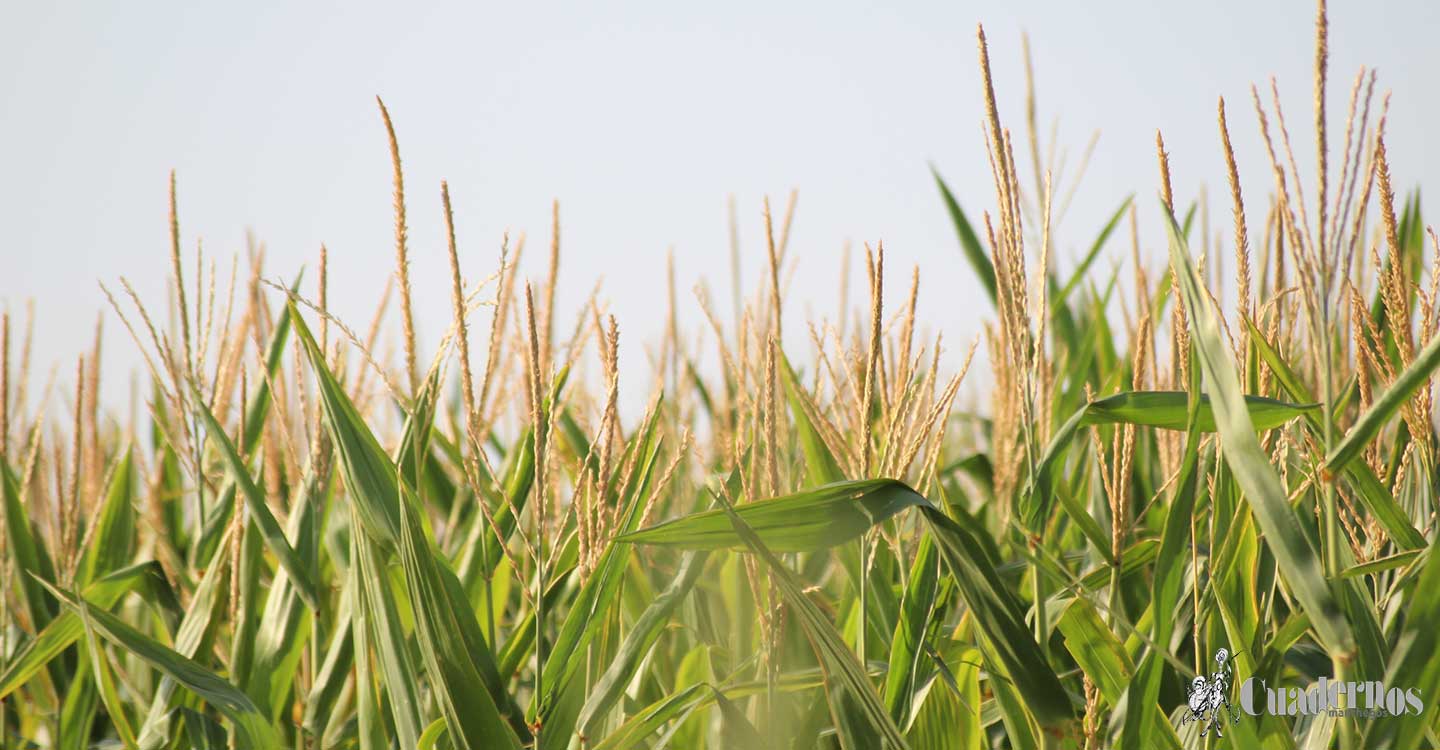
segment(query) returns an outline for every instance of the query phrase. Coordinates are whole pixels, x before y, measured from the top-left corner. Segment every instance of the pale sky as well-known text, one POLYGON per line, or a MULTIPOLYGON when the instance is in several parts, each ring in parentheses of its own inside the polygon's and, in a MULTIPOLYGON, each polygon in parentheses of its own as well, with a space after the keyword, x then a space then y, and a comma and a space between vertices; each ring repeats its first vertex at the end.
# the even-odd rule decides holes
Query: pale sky
MULTIPOLYGON (((1162 128, 1171 152, 1178 201, 1189 203, 1208 184, 1217 228, 1229 223, 1214 104, 1224 94, 1253 214, 1271 185, 1249 99, 1249 85, 1278 76, 1299 160, 1312 165, 1313 5, 1303 2, 1160 3, 1136 1, 783 5, 771 2, 410 5, 370 3, 8 3, 0 13, 0 299, 18 325, 30 297, 39 315, 35 378, 57 361, 67 373, 105 303, 97 282, 128 276, 147 299, 162 304, 167 266, 166 173, 178 169, 182 233, 188 254, 202 238, 209 258, 242 251, 247 228, 267 245, 269 273, 290 276, 330 247, 333 309, 362 329, 393 265, 389 156, 373 96, 383 96, 396 122, 406 169, 418 326, 428 351, 449 322, 448 284, 438 191, 440 179, 449 180, 468 279, 492 271, 503 231, 530 234, 525 273, 540 278, 552 197, 562 204, 561 331, 598 278, 622 329, 622 359, 643 373, 642 343, 663 331, 665 252, 674 247, 685 320, 698 321, 689 287, 704 277, 729 316, 725 197, 734 194, 741 216, 747 288, 753 288, 764 259, 759 206, 767 193, 779 209, 792 186, 801 192, 790 251, 800 264, 787 300, 788 321, 833 314, 842 244, 885 241, 891 301, 898 305, 912 263, 922 267, 921 319, 961 350, 988 313, 926 168, 933 161, 974 217, 995 203, 982 138, 974 25, 986 23, 1004 120, 1023 133, 1021 31, 1030 33, 1043 132, 1055 116, 1072 171, 1093 129, 1103 131, 1086 178, 1058 234, 1058 261, 1069 265, 1127 193, 1142 200, 1141 230, 1151 251, 1159 251, 1153 133, 1162 128)), ((1339 142, 1350 84, 1361 63, 1379 68, 1380 90, 1393 89, 1388 143, 1398 192, 1440 177, 1440 150, 1423 141, 1440 116, 1435 94, 1440 2, 1335 3, 1331 11, 1332 142, 1339 142)), ((107 308, 106 400, 126 398, 114 370, 138 367, 132 345, 107 308)))

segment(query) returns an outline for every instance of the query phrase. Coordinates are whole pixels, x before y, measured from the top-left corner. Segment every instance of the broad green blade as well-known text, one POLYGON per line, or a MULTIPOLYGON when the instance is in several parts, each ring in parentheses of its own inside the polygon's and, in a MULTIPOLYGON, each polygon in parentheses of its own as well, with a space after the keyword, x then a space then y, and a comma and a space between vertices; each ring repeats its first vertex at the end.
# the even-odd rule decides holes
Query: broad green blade
MULTIPOLYGON (((901 482, 889 478, 839 482, 790 495, 738 505, 735 511, 769 548, 778 552, 805 552, 829 548, 853 539, 908 507, 928 505, 928 501, 901 482)), ((735 531, 723 509, 696 513, 618 537, 623 542, 676 546, 687 549, 711 550, 743 546, 744 542, 735 531)))
MULTIPOLYGON (((254 637, 253 666, 246 670, 246 679, 239 681, 252 698, 272 720, 278 720, 287 696, 292 692, 301 653, 309 642, 313 612, 302 605, 299 593, 287 571, 281 569, 271 581, 263 610, 254 637)), ((286 534, 300 552, 302 566, 313 571, 319 563, 313 557, 313 545, 308 541, 316 534, 319 482, 312 469, 301 483, 301 491, 293 503, 286 534)))
MULTIPOLYGON (((543 727, 547 727, 552 731, 540 733, 544 743, 567 741, 581 706, 574 706, 575 712, 567 717, 559 713, 560 702, 573 679, 587 659, 586 651, 600 631, 600 623, 611 614, 611 608, 617 596, 631 549, 626 545, 612 542, 605 549, 595 567, 577 593, 546 658, 542 673, 543 693, 526 714, 538 717, 543 727)), ((633 439, 629 452, 634 452, 639 461, 637 478, 628 497, 621 499, 620 518, 617 530, 622 533, 633 531, 640 521, 645 499, 648 495, 661 442, 657 434, 661 408, 658 404, 650 418, 633 439)))
POLYGON ((292 301, 290 315, 298 336, 304 347, 317 382, 321 401, 340 470, 351 506, 355 508, 365 532, 386 550, 392 549, 398 538, 400 519, 396 489, 397 474, 394 464, 366 425, 348 396, 326 366, 325 357, 292 301))
MULTIPOLYGON (((222 615, 221 608, 226 603, 230 553, 225 542, 231 537, 227 534, 222 539, 191 599, 171 646, 176 653, 187 659, 196 659, 212 642, 216 626, 222 615)), ((142 750, 157 750, 169 740, 171 724, 171 704, 177 684, 184 684, 182 680, 166 674, 150 699, 151 703, 148 715, 139 733, 138 742, 142 750)))
MULTIPOLYGON (((92 736, 100 702, 100 697, 91 669, 77 672, 64 694, 56 730, 58 736, 54 750, 87 750, 92 736)), ((86 648, 81 646, 79 656, 84 660, 86 648)))
MULTIPOLYGON (((1187 395, 1184 391, 1143 391, 1125 393, 1091 402, 1086 408, 1085 425, 1128 424, 1182 431, 1186 429, 1187 395)), ((1319 412, 1320 404, 1292 404, 1264 397, 1248 395, 1243 399, 1257 430, 1267 430, 1277 427, 1308 412, 1319 412)), ((1205 433, 1216 432, 1215 415, 1208 396, 1202 395, 1197 420, 1198 429, 1205 433)))
POLYGON ((354 605, 354 587, 348 585, 349 576, 345 575, 346 584, 342 589, 339 608, 334 612, 333 631, 318 673, 304 702, 305 711, 301 727, 312 734, 321 735, 354 667, 352 611, 354 605))
POLYGON ((1134 667, 1118 638, 1104 623, 1094 605, 1082 598, 1077 598, 1067 607, 1057 623, 1069 651, 1085 673, 1097 686, 1105 700, 1113 707, 1122 697, 1125 687, 1134 676, 1134 667))
POLYGON ((95 681, 99 688, 99 694, 105 706, 109 721, 119 735, 122 743, 127 750, 138 750, 135 734, 115 685, 113 673, 95 631, 95 627, 85 607, 78 609, 84 628, 86 639, 85 652, 89 655, 95 681))
MULTIPOLYGON (((354 568, 358 573, 356 617, 364 620, 353 625, 357 654, 364 654, 372 648, 377 665, 378 686, 361 683, 363 690, 382 689, 387 697, 395 731, 403 747, 416 745, 424 723, 420 695, 421 681, 396 605, 400 598, 390 584, 379 544, 366 534, 359 532, 359 524, 355 522, 352 526, 352 542, 355 546, 354 568)), ((359 515, 352 504, 352 519, 359 515)), ((366 717, 378 724, 378 717, 366 717)))
POLYGON ((467 640, 461 632, 461 618, 468 618, 473 626, 475 617, 468 609, 458 610, 448 596, 431 543, 424 533, 414 507, 409 502, 401 502, 400 561, 405 575, 420 653, 430 680, 431 696, 439 706, 449 729, 450 740, 458 749, 477 750, 492 748, 520 748, 520 742, 506 724, 474 664, 467 640))
POLYGON ((184 735, 193 750, 227 750, 229 745, 224 729, 216 722, 207 716, 187 707, 183 707, 179 710, 183 718, 183 727, 184 735))
POLYGON ((981 717, 982 695, 980 687, 981 661, 980 651, 956 641, 947 641, 939 644, 945 653, 936 655, 937 669, 934 677, 921 686, 914 700, 917 707, 913 722, 907 730, 907 739, 913 747, 929 750, 981 750, 985 734, 981 717))
POLYGON ((111 471, 104 502, 100 509, 90 544, 85 550, 76 577, 77 585, 82 586, 129 563, 134 553, 135 542, 139 535, 132 501, 133 475, 131 453, 128 447, 111 471))
POLYGON ((1403 627, 1384 677, 1386 686, 1398 687, 1417 698, 1420 705, 1407 701, 1406 716, 1375 721, 1367 735, 1366 747, 1382 748, 1386 750, 1413 750, 1420 747, 1435 726, 1432 703, 1440 692, 1440 660, 1435 657, 1440 651, 1440 630, 1435 626, 1440 617, 1440 541, 1430 547, 1420 575, 1408 597, 1403 627))

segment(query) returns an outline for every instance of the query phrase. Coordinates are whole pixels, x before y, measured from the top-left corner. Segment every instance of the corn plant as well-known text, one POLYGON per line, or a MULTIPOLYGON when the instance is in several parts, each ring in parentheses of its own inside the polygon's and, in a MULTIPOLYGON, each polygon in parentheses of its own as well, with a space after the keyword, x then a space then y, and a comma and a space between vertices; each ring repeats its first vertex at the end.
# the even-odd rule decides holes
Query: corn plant
POLYGON ((465 278, 448 185, 440 184, 437 217, 446 228, 452 320, 425 361, 412 309, 408 205, 396 126, 379 104, 393 168, 396 268, 368 325, 357 330, 330 312, 325 248, 314 275, 269 276, 258 248, 226 275, 185 250, 172 174, 168 300, 143 300, 125 279, 101 285, 114 315, 145 359, 144 387, 129 415, 101 409, 101 332, 75 368, 73 398, 33 389, 29 354, 34 324, 0 326, 0 544, 0 747, 479 749, 760 748, 1416 748, 1437 746, 1435 709, 1380 719, 1266 710, 1200 723, 1187 714, 1187 687, 1206 682, 1221 647, 1236 677, 1304 691, 1320 680, 1399 685, 1432 703, 1440 690, 1440 556, 1432 554, 1438 495, 1434 375, 1440 363, 1440 244, 1413 197, 1397 205, 1384 138, 1388 97, 1375 100, 1373 71, 1355 77, 1337 172, 1326 126, 1328 28, 1323 0, 1316 15, 1315 191, 1306 195, 1276 89, 1251 91, 1257 121, 1275 188, 1261 213, 1246 212, 1223 99, 1217 132, 1232 199, 1233 233, 1211 232, 1207 205, 1178 197, 1159 133, 1159 197, 1120 200, 1073 267, 1061 270, 1052 234, 1068 202, 1027 112, 1029 175, 997 107, 984 31, 978 34, 985 130, 996 200, 973 221, 935 170, 941 201, 990 307, 981 337, 951 351, 917 319, 918 268, 897 297, 883 245, 864 246, 867 298, 834 319, 799 320, 784 306, 794 194, 777 225, 764 203, 764 267, 757 284, 732 278, 733 315, 719 313, 704 282, 683 302, 671 271, 663 338, 648 348, 623 340, 599 293, 573 306, 556 299, 561 217, 556 204, 544 277, 522 279, 523 236, 501 242, 496 271, 478 282, 465 278), (1168 250, 1158 263, 1141 251, 1140 207, 1161 217, 1147 233, 1168 250), (650 359, 650 381, 620 383, 621 356, 650 359), (694 305, 705 323, 684 331, 678 310, 694 305), (985 391, 965 381, 978 350, 985 391), (398 314, 400 352, 380 344, 398 314))

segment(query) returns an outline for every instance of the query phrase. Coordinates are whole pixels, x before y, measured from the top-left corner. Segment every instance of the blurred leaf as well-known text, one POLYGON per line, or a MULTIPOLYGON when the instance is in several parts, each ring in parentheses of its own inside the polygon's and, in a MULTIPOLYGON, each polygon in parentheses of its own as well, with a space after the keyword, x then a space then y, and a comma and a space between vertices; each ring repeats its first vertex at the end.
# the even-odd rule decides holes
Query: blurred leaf
POLYGON ((997 288, 994 267, 986 250, 981 243, 964 213, 945 182, 932 165, 931 173, 940 191, 948 212, 954 225, 964 254, 993 305, 997 298, 997 288))
POLYGON ((5 559, 1 562, 14 562, 18 593, 23 609, 36 630, 44 628, 56 614, 56 604, 40 582, 53 580, 55 574, 44 558, 40 540, 22 502, 20 484, 4 461, 0 459, 0 490, 3 494, 4 526, 7 539, 5 559))
POLYGON ((124 705, 115 686, 113 674, 95 631, 95 627, 85 606, 78 609, 84 629, 86 638, 85 652, 90 656, 91 667, 111 724, 119 735, 124 747, 130 750, 136 750, 137 746, 134 731, 126 714, 124 705))

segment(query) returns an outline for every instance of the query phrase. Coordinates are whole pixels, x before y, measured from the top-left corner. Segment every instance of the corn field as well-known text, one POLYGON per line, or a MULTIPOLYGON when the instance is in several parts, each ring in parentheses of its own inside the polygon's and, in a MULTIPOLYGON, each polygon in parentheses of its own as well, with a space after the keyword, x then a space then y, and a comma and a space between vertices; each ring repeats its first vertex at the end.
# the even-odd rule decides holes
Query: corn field
POLYGON ((169 297, 143 300, 124 279, 102 281, 111 321, 144 353, 140 407, 130 418, 102 409, 99 335, 70 371, 45 383, 31 376, 33 325, 4 314, 1 396, 0 748, 406 749, 839 748, 1267 748, 1440 748, 1440 571, 1434 374, 1440 365, 1440 240, 1422 221, 1418 197, 1396 197, 1384 136, 1389 100, 1363 68, 1348 89, 1345 133, 1326 132, 1328 31, 1323 0, 1316 16, 1315 112, 1288 125, 1273 86, 1217 108, 1217 153, 1227 169, 1233 226, 1212 230, 1208 207, 1186 197, 1157 132, 1158 182, 1117 203, 1076 263, 1058 264, 1050 230, 1066 199, 1034 133, 1012 135, 997 106, 983 28, 977 36, 993 204, 966 213, 938 173, 932 174, 961 251, 986 293, 982 336, 956 345, 916 319, 921 271, 888 267, 883 244, 863 247, 867 295, 832 318, 804 319, 784 305, 794 207, 755 206, 764 223, 763 272, 731 283, 734 311, 720 311, 703 282, 686 298, 670 282, 663 339, 633 343, 597 293, 574 320, 555 320, 562 252, 558 203, 546 249, 496 237, 499 251, 457 248, 448 185, 439 186, 451 275, 411 279, 406 188, 395 125, 379 103, 394 170, 395 272, 370 321, 346 322, 328 312, 326 250, 313 268, 272 275, 256 252, 224 274, 188 250, 171 173, 169 297), (1281 708, 1244 702, 1249 679, 1274 690, 1375 681, 1415 692, 1420 706, 1378 719, 1281 708), (419 287, 449 294, 454 316, 435 350, 419 352, 411 299, 419 287), (1236 680, 1214 714, 1190 715, 1222 648, 1236 680), (1267 161, 1237 165, 1229 135, 1242 119, 1264 139, 1267 161), (1274 177, 1271 196, 1241 196, 1240 171, 1274 177), (527 280, 516 270, 523 253, 547 252, 548 274, 527 280), (651 363, 649 378, 620 382, 621 358, 651 363), (700 330, 681 330, 678 308, 702 312, 700 330), (1313 145, 1290 137, 1299 121, 1314 124, 1313 145), (399 352, 378 345, 398 316, 399 352))

